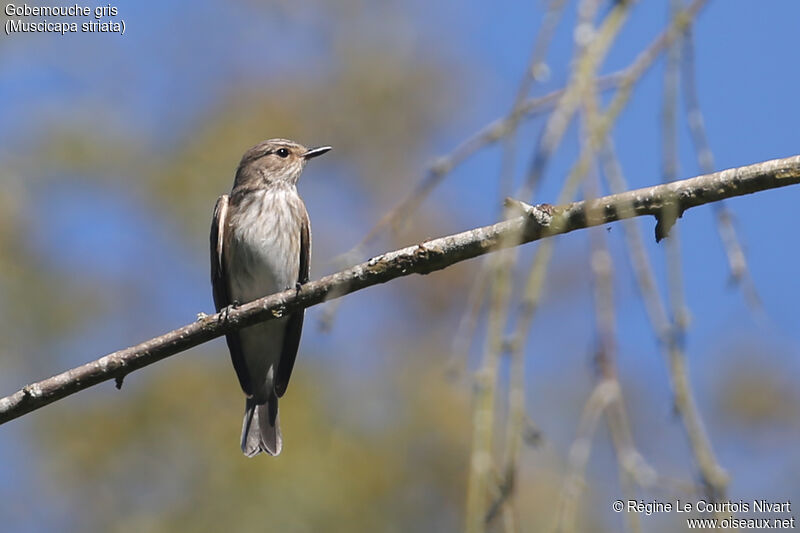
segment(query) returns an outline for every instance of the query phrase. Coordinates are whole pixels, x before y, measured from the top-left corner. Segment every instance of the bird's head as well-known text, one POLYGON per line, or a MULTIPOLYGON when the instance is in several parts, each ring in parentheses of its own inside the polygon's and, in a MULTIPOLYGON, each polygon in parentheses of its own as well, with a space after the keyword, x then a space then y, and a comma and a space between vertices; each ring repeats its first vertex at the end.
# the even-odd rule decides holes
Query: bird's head
POLYGON ((309 149, 298 143, 284 139, 271 139, 262 142, 251 148, 243 155, 237 171, 236 185, 243 185, 247 182, 261 185, 265 184, 288 183, 292 185, 296 184, 308 160, 328 152, 332 147, 324 146, 309 149))

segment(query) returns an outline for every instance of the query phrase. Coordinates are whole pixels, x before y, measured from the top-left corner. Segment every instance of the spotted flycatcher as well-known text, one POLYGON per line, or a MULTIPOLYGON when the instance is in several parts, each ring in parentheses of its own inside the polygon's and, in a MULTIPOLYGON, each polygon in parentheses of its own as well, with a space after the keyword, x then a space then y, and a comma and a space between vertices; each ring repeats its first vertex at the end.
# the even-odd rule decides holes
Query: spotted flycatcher
MULTIPOLYGON (((216 202, 211 230, 211 271, 213 295, 217 311, 291 288, 308 281, 311 246, 310 222, 305 206, 295 187, 308 160, 331 150, 328 146, 309 149, 290 140, 271 139, 254 146, 244 154, 238 167, 231 194, 221 196, 216 202)), ((286 391, 298 349, 305 311, 299 310, 290 315, 258 324, 227 334, 226 338, 232 361, 242 389, 246 395, 246 405, 241 438, 241 449, 248 458, 264 452, 277 456, 283 447, 278 415, 278 400, 286 391)))

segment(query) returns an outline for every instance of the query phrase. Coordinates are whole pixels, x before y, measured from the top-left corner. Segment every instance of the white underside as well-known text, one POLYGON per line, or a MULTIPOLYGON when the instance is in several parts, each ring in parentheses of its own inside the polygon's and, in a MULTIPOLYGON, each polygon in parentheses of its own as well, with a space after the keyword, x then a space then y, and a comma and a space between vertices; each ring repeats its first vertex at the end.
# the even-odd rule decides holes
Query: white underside
MULTIPOLYGON (((299 271, 301 220, 295 220, 289 207, 290 203, 301 202, 293 186, 279 189, 252 193, 252 203, 231 213, 228 227, 230 231, 224 254, 231 299, 242 304, 295 286, 299 271)), ((254 387, 253 393, 258 396, 271 390, 282 348, 287 318, 280 318, 246 328, 239 333, 246 364, 253 379, 263 379, 262 387, 254 387)))

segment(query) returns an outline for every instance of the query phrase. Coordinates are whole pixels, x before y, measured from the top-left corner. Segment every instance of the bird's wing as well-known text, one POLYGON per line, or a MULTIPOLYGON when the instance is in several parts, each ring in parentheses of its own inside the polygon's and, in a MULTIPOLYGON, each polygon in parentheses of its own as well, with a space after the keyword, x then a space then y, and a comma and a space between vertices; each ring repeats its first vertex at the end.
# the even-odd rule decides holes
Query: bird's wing
MULTIPOLYGON (((215 206, 210 235, 211 267, 211 278, 213 295, 216 311, 218 312, 232 303, 230 298, 224 257, 229 199, 228 195, 223 195, 218 198, 215 206)), ((226 339, 234 366, 242 389, 246 394, 251 395, 251 381, 242 352, 240 338, 237 331, 226 334, 226 339)))
MULTIPOLYGON (((298 350, 302 329, 305 309, 301 309, 288 317, 280 361, 275 384, 275 391, 278 397, 282 396, 286 391, 298 350)), ((301 228, 301 241, 298 280, 301 285, 309 280, 311 247, 310 221, 306 212, 303 208, 303 222, 301 228)))
POLYGON ((217 312, 231 303, 228 293, 228 287, 226 281, 224 261, 223 257, 224 237, 229 199, 228 195, 222 195, 218 199, 215 205, 210 234, 211 268, 211 278, 213 295, 215 306, 217 312))

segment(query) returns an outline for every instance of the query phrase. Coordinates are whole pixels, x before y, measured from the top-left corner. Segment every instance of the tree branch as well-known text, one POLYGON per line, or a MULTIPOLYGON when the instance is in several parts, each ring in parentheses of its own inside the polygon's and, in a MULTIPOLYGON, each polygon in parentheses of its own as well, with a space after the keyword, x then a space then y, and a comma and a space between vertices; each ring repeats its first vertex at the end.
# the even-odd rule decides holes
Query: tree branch
POLYGON ((108 380, 121 378, 131 372, 235 330, 260 322, 283 316, 296 310, 318 304, 332 296, 337 297, 414 273, 425 274, 446 268, 450 265, 506 247, 626 218, 647 215, 659 216, 665 207, 681 214, 688 209, 728 198, 800 183, 800 156, 793 156, 660 185, 561 206, 532 206, 513 200, 507 202, 521 211, 522 215, 499 223, 431 240, 375 257, 366 262, 306 284, 299 290, 292 289, 256 300, 226 312, 204 317, 186 326, 25 387, 0 401, 0 425, 79 391, 108 380))

